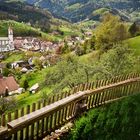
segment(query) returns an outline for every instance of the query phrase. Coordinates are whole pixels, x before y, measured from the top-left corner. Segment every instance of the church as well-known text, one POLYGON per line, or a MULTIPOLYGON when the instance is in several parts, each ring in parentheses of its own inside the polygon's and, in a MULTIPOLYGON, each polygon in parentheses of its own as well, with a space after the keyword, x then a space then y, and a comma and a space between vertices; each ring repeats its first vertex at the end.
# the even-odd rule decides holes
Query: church
POLYGON ((11 51, 15 49, 14 46, 13 32, 12 28, 10 26, 8 29, 8 37, 0 37, 0 52, 6 52, 11 51))

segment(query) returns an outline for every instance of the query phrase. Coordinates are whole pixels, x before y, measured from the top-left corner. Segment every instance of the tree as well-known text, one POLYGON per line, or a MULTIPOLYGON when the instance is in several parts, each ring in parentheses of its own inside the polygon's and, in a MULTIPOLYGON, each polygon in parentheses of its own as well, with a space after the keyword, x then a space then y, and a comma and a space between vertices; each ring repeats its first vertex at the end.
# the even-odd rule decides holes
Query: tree
POLYGON ((40 60, 37 58, 36 57, 33 61, 33 63, 36 67, 36 68, 41 70, 42 68, 42 64, 41 60, 40 60))
MULTIPOLYGON (((79 46, 79 44, 76 45, 75 54, 79 56, 80 56, 84 54, 85 54, 84 51, 84 47, 79 46)), ((86 45, 85 48, 86 50, 86 45)))
POLYGON ((127 46, 123 46, 122 48, 122 44, 120 44, 116 46, 115 45, 114 49, 112 49, 108 51, 102 55, 101 56, 100 60, 99 60, 98 64, 96 64, 99 69, 98 73, 100 77, 112 77, 117 76, 121 74, 124 74, 132 72, 134 69, 135 64, 134 63, 135 58, 127 46))
POLYGON ((10 110, 15 108, 17 104, 15 99, 12 97, 7 98, 3 97, 1 97, 0 100, 0 115, 4 114, 7 110, 10 110))
POLYGON ((23 87, 26 91, 29 86, 27 79, 26 81, 25 79, 23 83, 23 87))
POLYGON ((44 92, 42 92, 41 95, 41 99, 44 101, 48 101, 48 100, 50 96, 50 93, 48 96, 48 93, 44 92))
POLYGON ((46 78, 46 85, 51 86, 51 85, 55 86, 54 92, 57 92, 62 90, 67 87, 68 88, 73 88, 76 84, 88 82, 92 79, 93 72, 94 70, 90 62, 89 66, 88 64, 83 64, 83 63, 79 61, 78 57, 77 57, 73 55, 67 55, 62 61, 58 62, 56 66, 54 67, 47 73, 46 78))
POLYGON ((7 76, 6 77, 10 74, 10 70, 8 68, 4 68, 2 71, 3 76, 7 76))
POLYGON ((130 26, 129 31, 132 37, 135 36, 139 29, 136 24, 135 22, 130 26))
POLYGON ((8 96, 9 95, 9 91, 7 86, 5 92, 5 96, 8 96))
POLYGON ((14 74, 18 80, 19 79, 20 79, 22 74, 21 69, 20 67, 16 68, 11 70, 12 74, 14 74))
POLYGON ((116 44, 121 42, 127 38, 128 36, 128 32, 126 27, 124 23, 122 22, 121 21, 119 17, 111 15, 112 14, 106 14, 103 19, 103 21, 100 25, 95 32, 95 45, 96 49, 101 49, 99 50, 107 51, 107 50, 112 48, 114 43, 115 44, 116 44))
POLYGON ((64 42, 64 45, 61 50, 63 54, 64 53, 68 53, 70 51, 69 48, 68 44, 65 40, 64 42))

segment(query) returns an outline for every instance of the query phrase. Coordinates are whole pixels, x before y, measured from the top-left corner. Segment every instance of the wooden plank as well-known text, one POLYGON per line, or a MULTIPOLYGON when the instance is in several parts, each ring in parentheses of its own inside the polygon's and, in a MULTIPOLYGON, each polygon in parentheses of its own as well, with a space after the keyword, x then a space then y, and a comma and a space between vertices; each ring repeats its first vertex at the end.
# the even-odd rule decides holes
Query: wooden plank
POLYGON ((46 120, 46 125, 45 130, 47 134, 48 131, 48 127, 49 117, 47 116, 45 120, 46 120))
MULTIPOLYGON (((18 117, 18 110, 16 110, 14 114, 14 119, 17 119, 18 117)), ((17 140, 18 138, 18 132, 15 132, 14 135, 14 140, 17 140)))
POLYGON ((6 125, 6 118, 5 114, 2 114, 2 115, 1 119, 2 117, 1 121, 2 121, 1 125, 4 126, 6 125))
MULTIPOLYGON (((41 122, 42 127, 41 128, 41 137, 43 137, 45 128, 45 118, 43 118, 41 122)), ((47 106, 46 105, 46 102, 44 100, 43 102, 43 107, 47 106)))
MULTIPOLYGON (((31 126, 31 140, 34 138, 35 125, 34 122, 31 126)), ((36 109, 36 104, 34 102, 32 105, 32 111, 33 113, 36 109)))
MULTIPOLYGON (((39 129, 40 121, 39 119, 36 124, 37 130, 36 128, 37 140, 39 137, 39 133, 40 127, 39 129)), ((38 108, 37 112, 41 107, 41 102, 39 101, 37 105, 37 110, 38 108)), ((34 111, 33 113, 35 113, 34 111)))
POLYGON ((56 110, 54 117, 54 128, 56 128, 57 124, 57 112, 56 110))
POLYGON ((91 95, 94 96, 92 98, 91 107, 90 108, 94 107, 95 105, 95 99, 96 95, 95 94, 91 95))
POLYGON ((62 124, 61 123, 61 110, 59 110, 58 115, 58 125, 62 124))
MULTIPOLYGON (((26 139, 29 139, 29 125, 27 125, 26 128, 26 134, 25 135, 26 139)), ((29 114, 30 112, 30 105, 28 105, 26 110, 26 114, 29 114)))
POLYGON ((68 119, 70 119, 72 117, 71 112, 72 108, 72 104, 70 104, 69 107, 68 119))
POLYGON ((12 118, 11 120, 11 112, 9 112, 8 115, 8 122, 11 122, 12 118))
MULTIPOLYGON (((23 140, 24 138, 24 134, 23 136, 24 132, 24 131, 23 128, 20 132, 20 140, 23 140)), ((20 113, 21 117, 24 116, 24 108, 22 108, 20 113)))

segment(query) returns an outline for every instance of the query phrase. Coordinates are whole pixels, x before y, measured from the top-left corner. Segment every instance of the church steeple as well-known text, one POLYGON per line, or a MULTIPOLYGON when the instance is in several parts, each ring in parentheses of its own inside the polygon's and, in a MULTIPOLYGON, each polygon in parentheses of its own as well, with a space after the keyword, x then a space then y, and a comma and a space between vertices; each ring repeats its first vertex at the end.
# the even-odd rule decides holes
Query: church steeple
POLYGON ((8 33, 9 45, 11 49, 14 47, 13 42, 14 42, 13 35, 13 28, 12 30, 11 26, 9 26, 8 31, 8 33))
POLYGON ((13 35, 13 31, 11 27, 9 25, 8 31, 8 35, 13 35))

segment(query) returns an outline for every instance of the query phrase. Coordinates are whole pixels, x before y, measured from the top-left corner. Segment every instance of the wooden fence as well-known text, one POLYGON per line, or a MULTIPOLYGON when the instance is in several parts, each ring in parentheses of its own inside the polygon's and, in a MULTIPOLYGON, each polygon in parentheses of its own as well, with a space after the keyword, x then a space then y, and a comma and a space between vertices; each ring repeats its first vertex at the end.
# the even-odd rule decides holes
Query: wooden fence
POLYGON ((96 89, 100 87, 101 87, 115 83, 117 83, 121 81, 127 80, 127 79, 139 77, 139 74, 129 74, 127 75, 119 76, 108 79, 100 80, 89 83, 84 83, 77 85, 72 89, 66 92, 63 92, 58 94, 54 94, 47 97, 47 99, 38 101, 37 103, 33 103, 32 105, 28 105, 27 107, 24 107, 20 109, 15 110, 14 112, 10 112, 2 115, 1 117, 0 115, 0 126, 6 126, 8 122, 12 121, 13 120, 17 119, 25 115, 35 111, 41 108, 47 106, 45 105, 49 105, 55 102, 67 97, 76 93, 79 91, 91 90, 96 89))
POLYGON ((38 139, 43 137, 47 134, 53 131, 72 119, 82 112, 106 103, 122 98, 126 96, 132 95, 140 92, 140 75, 138 74, 131 74, 129 75, 121 76, 106 80, 103 80, 91 83, 83 84, 81 84, 77 86, 71 91, 61 94, 59 94, 50 98, 49 102, 44 101, 43 103, 39 102, 36 105, 35 103, 31 106, 27 106, 26 113, 24 110, 26 109, 16 110, 14 113, 13 118, 10 112, 8 115, 3 115, 2 118, 0 130, 0 139, 6 139, 6 138, 14 140, 19 140, 17 139, 23 140, 28 139, 26 140, 38 139))

